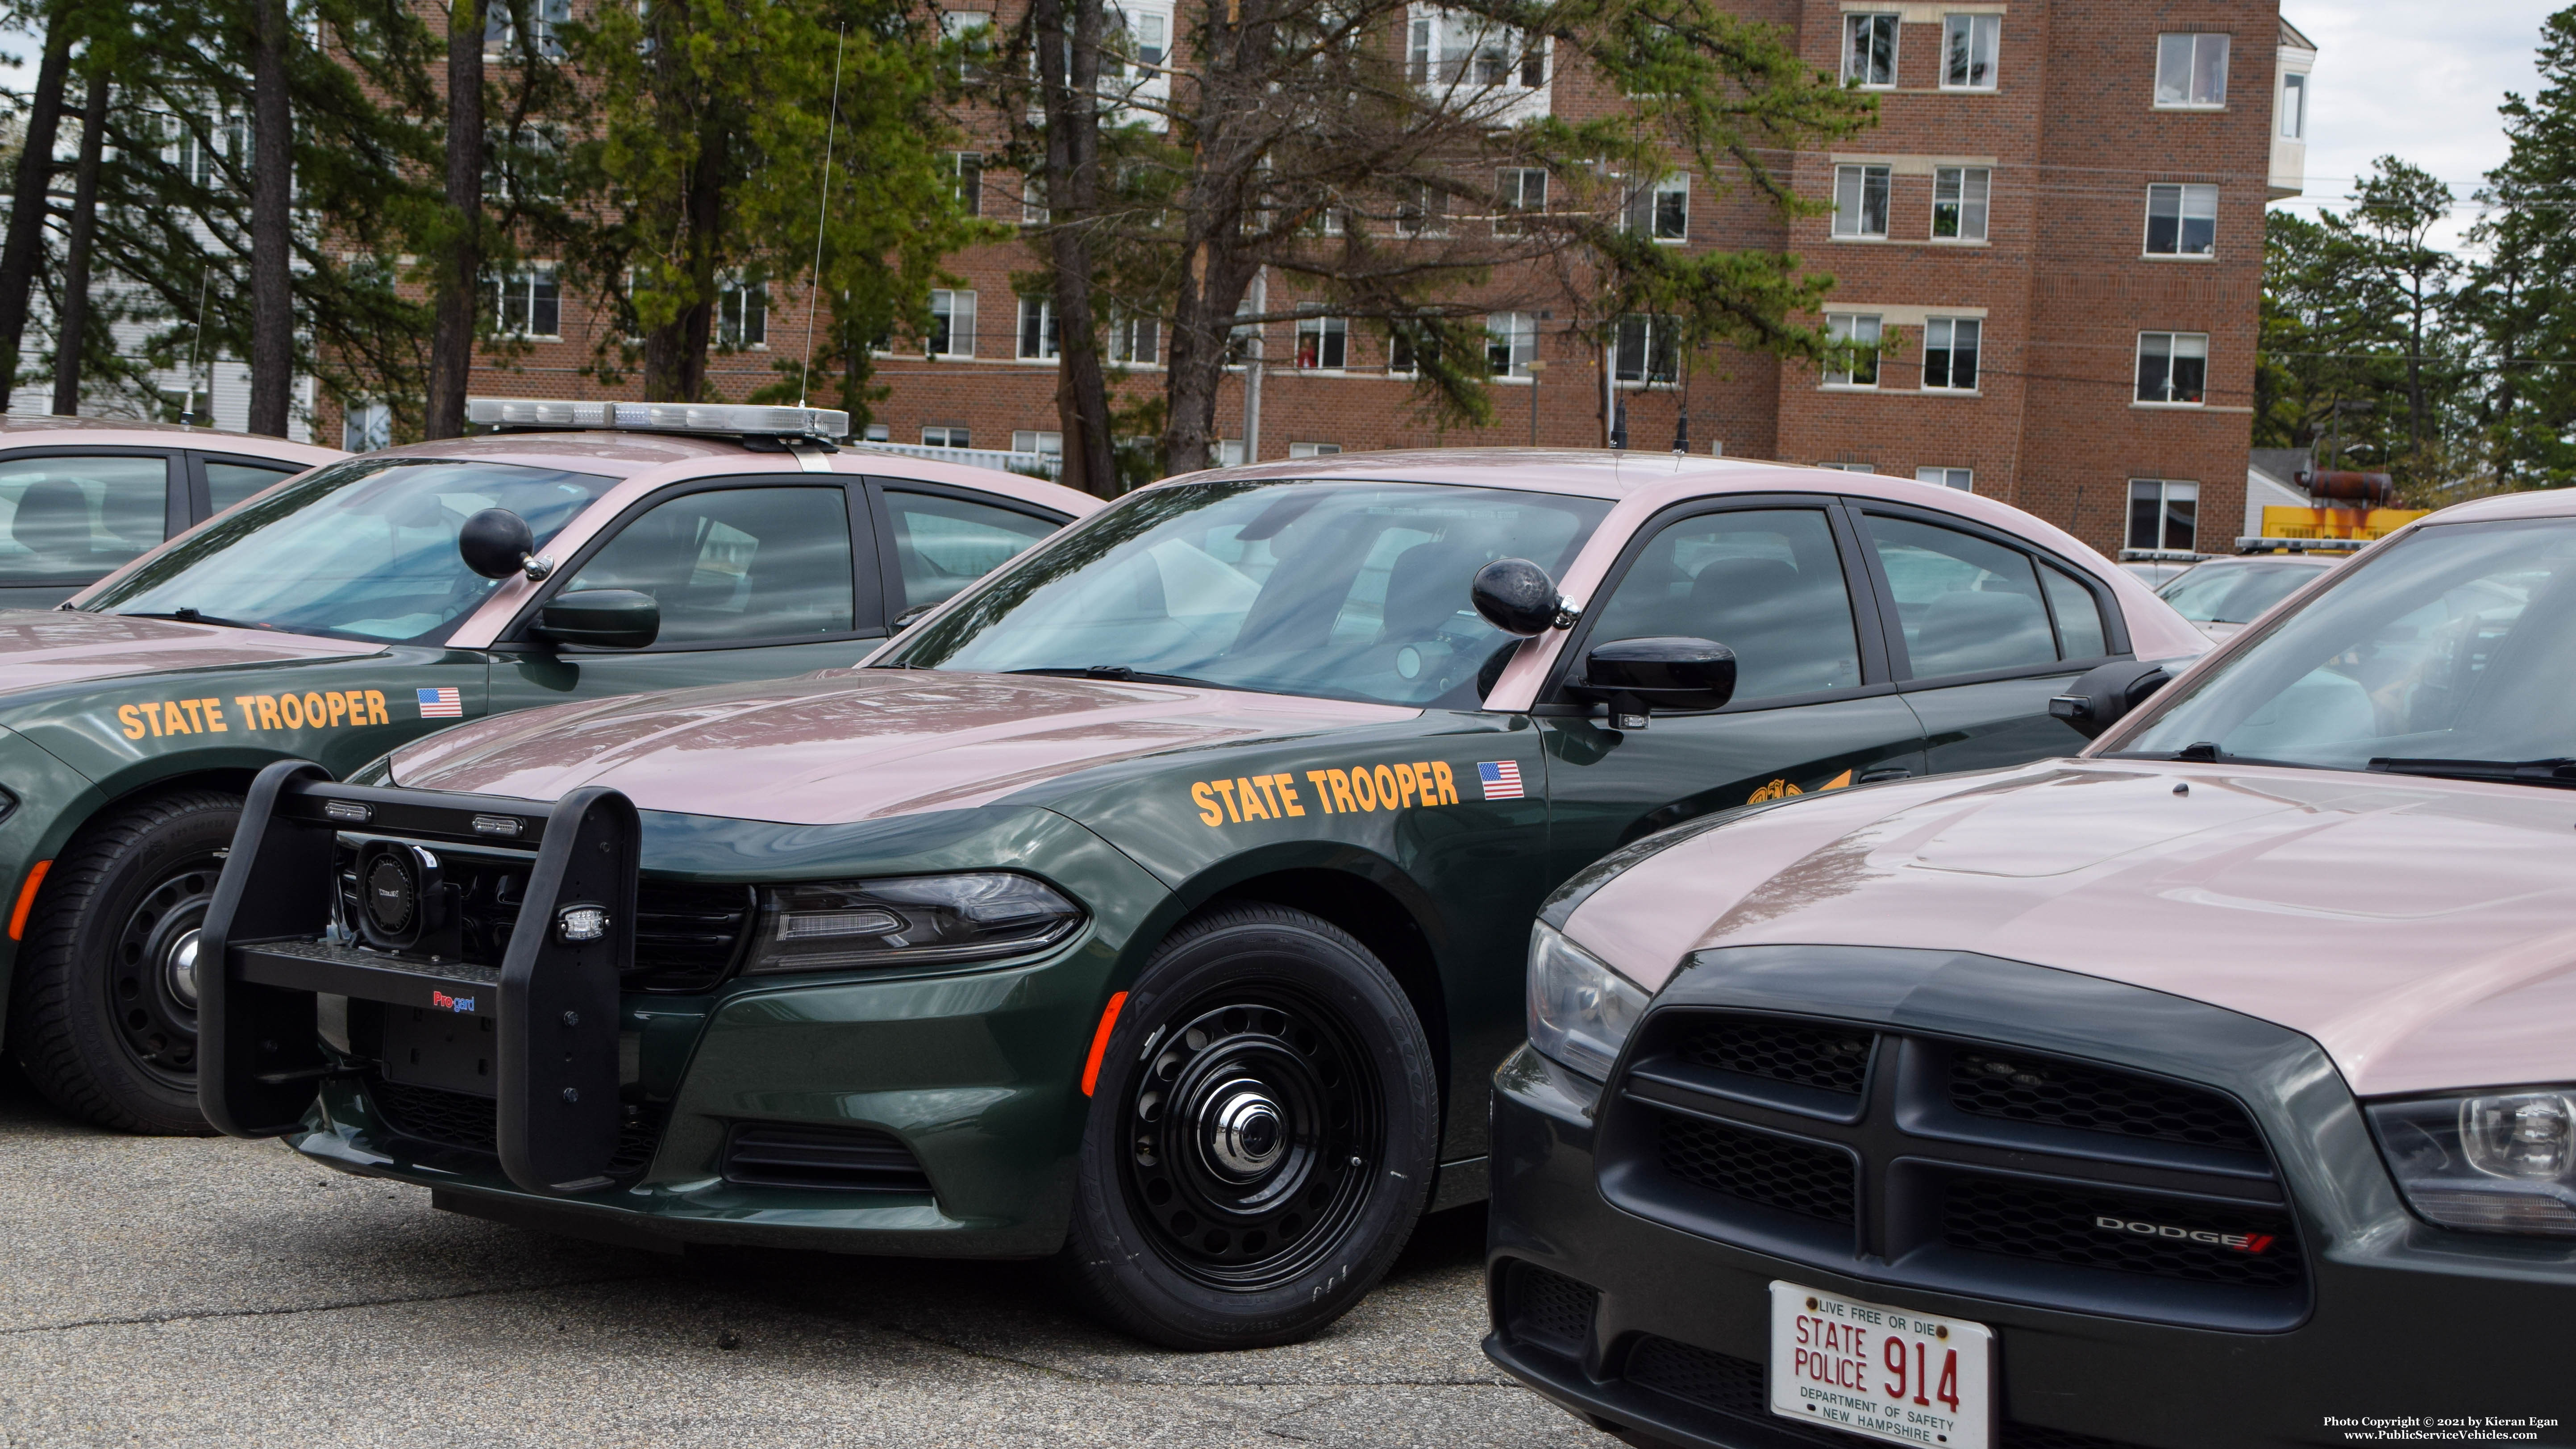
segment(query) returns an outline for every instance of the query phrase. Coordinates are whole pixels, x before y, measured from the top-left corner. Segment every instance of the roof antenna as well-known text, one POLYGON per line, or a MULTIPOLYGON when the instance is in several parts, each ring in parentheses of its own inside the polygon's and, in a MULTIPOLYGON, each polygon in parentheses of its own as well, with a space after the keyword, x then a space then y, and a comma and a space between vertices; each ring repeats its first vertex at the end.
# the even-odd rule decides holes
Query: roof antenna
MULTIPOLYGON (((195 327, 192 332, 190 357, 186 377, 185 397, 179 422, 182 427, 194 426, 198 353, 202 337, 207 297, 207 267, 201 265, 200 302, 195 327)), ((209 412, 212 411, 211 386, 209 382, 208 392, 209 412)))
POLYGON ((803 360, 800 376, 799 408, 807 405, 816 306, 819 290, 819 271, 828 216, 828 201, 833 149, 837 126, 838 96, 846 38, 845 22, 838 30, 830 118, 827 128, 827 145, 821 177, 815 257, 809 280, 808 315, 803 360))

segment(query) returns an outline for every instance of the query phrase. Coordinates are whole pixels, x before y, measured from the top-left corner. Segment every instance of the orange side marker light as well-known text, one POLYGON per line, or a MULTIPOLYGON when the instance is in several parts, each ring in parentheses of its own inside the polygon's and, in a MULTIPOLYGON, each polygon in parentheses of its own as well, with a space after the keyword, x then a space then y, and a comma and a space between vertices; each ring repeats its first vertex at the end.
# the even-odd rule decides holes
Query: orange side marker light
MULTIPOLYGON (((1090 1049, 1081 1084, 1083 1094, 1088 1097, 1093 1094, 1106 1048, 1116 1021, 1128 993, 1120 991, 1110 998, 1098 1025, 1090 1049)), ((25 906, 22 901, 20 913, 23 918, 25 906)))
POLYGON ((15 905, 8 927, 8 936, 13 942, 22 939, 23 931, 39 889, 49 870, 52 861, 38 861, 30 870, 15 905))

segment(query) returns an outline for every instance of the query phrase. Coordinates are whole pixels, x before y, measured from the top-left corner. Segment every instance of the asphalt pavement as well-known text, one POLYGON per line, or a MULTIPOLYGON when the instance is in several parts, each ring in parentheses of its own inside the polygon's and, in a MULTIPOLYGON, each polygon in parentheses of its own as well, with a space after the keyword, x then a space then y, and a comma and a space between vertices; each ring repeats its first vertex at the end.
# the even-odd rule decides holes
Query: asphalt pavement
POLYGON ((269 1142, 124 1137, 66 1120, 5 1073, 0 1088, 0 1445, 724 1446, 1449 1446, 1610 1449, 1615 1445, 1503 1377, 1479 1352, 1481 1208, 1427 1220, 1386 1284, 1324 1336, 1287 1348, 1195 1357, 1159 1351, 1093 1325, 1056 1291, 1041 1265, 937 1262, 727 1249, 673 1258, 588 1244, 432 1210, 425 1190, 328 1172, 269 1142))

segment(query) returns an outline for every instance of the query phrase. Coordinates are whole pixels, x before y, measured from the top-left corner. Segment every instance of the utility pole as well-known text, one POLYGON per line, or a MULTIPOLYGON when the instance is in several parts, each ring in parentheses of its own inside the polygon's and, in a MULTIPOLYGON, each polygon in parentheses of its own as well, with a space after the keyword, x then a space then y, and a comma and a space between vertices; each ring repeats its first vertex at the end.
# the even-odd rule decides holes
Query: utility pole
MULTIPOLYGON (((1255 324, 1249 342, 1246 366, 1243 453, 1242 461, 1247 464, 1257 461, 1260 455, 1259 431, 1266 324, 1255 324)), ((1255 314, 1266 313, 1266 265, 1257 271, 1251 287, 1251 305, 1255 314)))
POLYGON ((1533 358, 1527 365, 1530 376, 1530 444, 1534 449, 1539 443, 1539 384, 1547 363, 1542 359, 1533 358))

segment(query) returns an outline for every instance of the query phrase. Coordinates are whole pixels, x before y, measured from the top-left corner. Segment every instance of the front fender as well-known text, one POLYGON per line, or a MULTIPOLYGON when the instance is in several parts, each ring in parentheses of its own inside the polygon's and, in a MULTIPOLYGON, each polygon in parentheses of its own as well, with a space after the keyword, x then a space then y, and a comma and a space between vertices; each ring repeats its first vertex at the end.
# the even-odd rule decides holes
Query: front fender
MULTIPOLYGON (((0 784, 17 802, 0 821, 0 924, 12 923, 29 874, 37 863, 52 861, 76 830, 110 798, 98 786, 23 735, 0 726, 0 784)), ((0 1033, 4 1033, 21 932, 0 930, 0 1033)))

